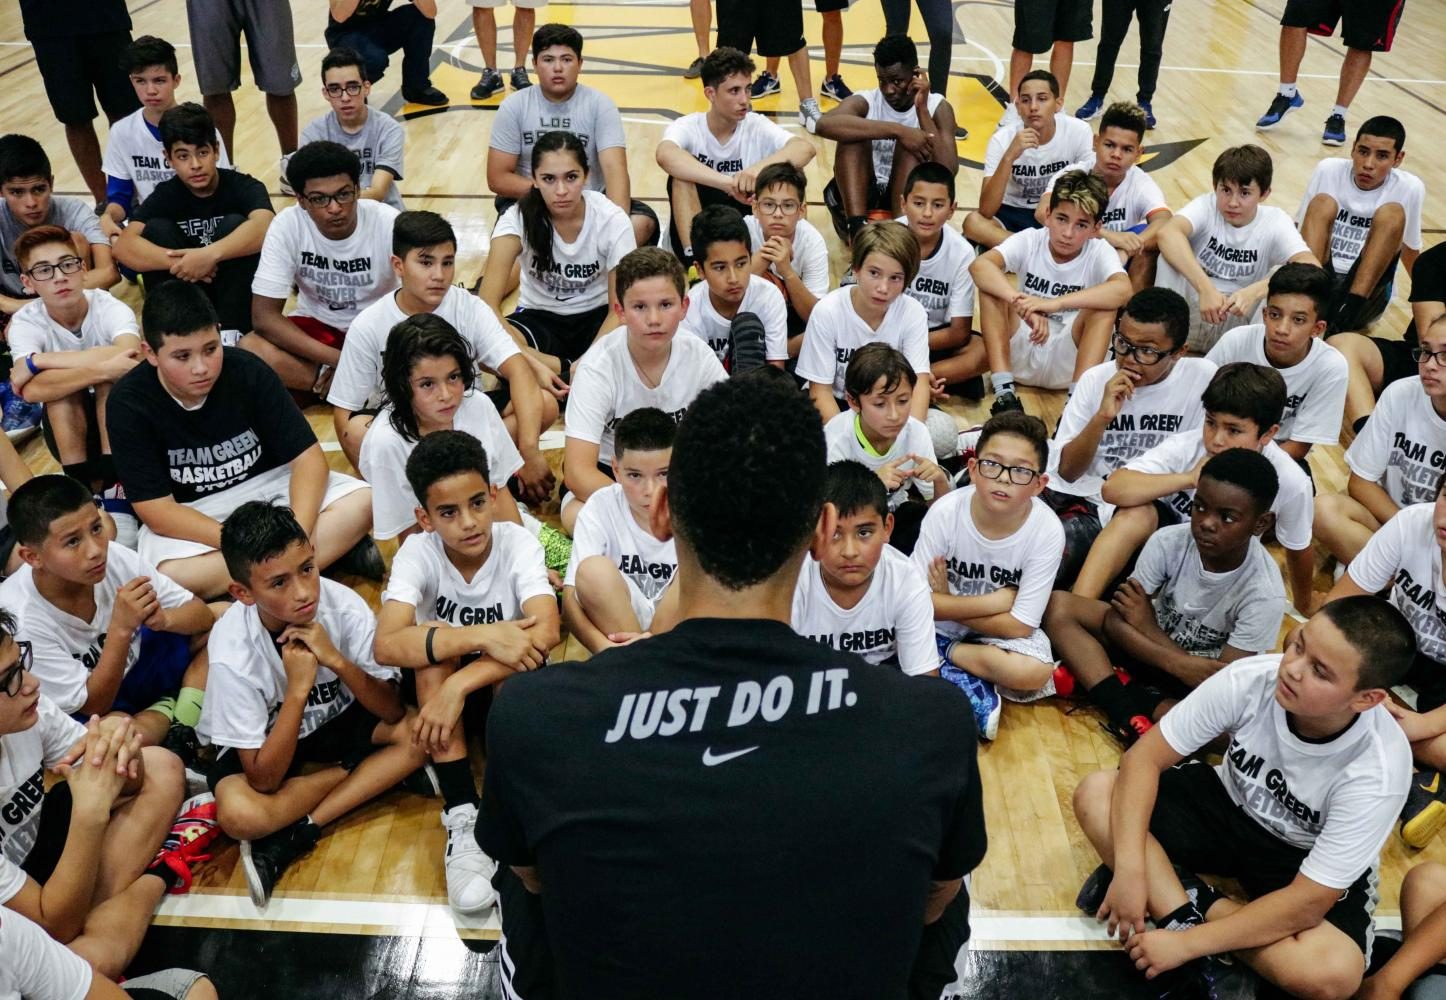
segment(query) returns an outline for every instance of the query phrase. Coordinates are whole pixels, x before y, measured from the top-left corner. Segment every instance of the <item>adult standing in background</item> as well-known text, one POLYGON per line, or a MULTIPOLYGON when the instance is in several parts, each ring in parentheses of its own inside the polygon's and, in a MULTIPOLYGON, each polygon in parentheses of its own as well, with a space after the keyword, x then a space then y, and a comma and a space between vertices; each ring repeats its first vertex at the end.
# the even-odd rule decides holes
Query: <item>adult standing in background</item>
MULTIPOLYGON (((918 7, 926 29, 930 48, 928 63, 930 90, 947 99, 947 89, 952 61, 952 48, 954 33, 954 18, 951 0, 914 0, 918 7)), ((910 0, 881 0, 886 20, 886 35, 909 35, 910 12, 910 0)))
POLYGON ((684 78, 695 79, 701 76, 703 62, 712 48, 709 43, 712 13, 710 0, 689 0, 690 19, 698 54, 683 74, 684 78))
POLYGON ((64 127, 70 150, 85 184, 97 205, 106 202, 106 178, 102 165, 101 147, 92 122, 97 115, 96 99, 112 124, 137 110, 140 105, 126 73, 120 66, 121 57, 131 40, 131 22, 125 0, 19 0, 25 36, 31 42, 47 96, 56 118, 64 127))
MULTIPOLYGON (((472 7, 472 21, 475 36, 484 61, 484 69, 478 84, 471 89, 470 96, 476 100, 483 100, 504 89, 504 81, 498 69, 496 8, 505 5, 509 0, 469 0, 472 7)), ((513 91, 520 91, 532 85, 526 70, 526 58, 531 48, 537 8, 546 6, 547 0, 510 0, 514 8, 512 23, 514 66, 509 76, 513 91)))
POLYGON ((267 110, 276 132, 283 156, 295 151, 298 144, 298 112, 295 91, 302 79, 295 48, 293 22, 289 0, 187 0, 187 16, 195 70, 205 109, 209 112, 226 146, 234 155, 237 148, 234 139, 236 112, 231 93, 241 87, 240 37, 245 33, 248 58, 256 86, 265 93, 267 110))
MULTIPOLYGON (((813 134, 822 112, 813 94, 807 42, 804 36, 801 0, 784 0, 781 7, 773 0, 718 0, 718 46, 735 48, 746 55, 753 51, 755 40, 758 54, 776 66, 781 59, 787 58, 799 100, 799 124, 813 134)), ((781 82, 775 74, 766 69, 752 82, 750 93, 753 101, 781 91, 781 82)))
POLYGON ((1128 32, 1132 16, 1139 20, 1140 47, 1136 102, 1145 112, 1147 130, 1157 127, 1152 104, 1163 54, 1163 44, 1173 0, 1102 0, 1101 26, 1090 97, 1074 114, 1082 120, 1092 120, 1103 111, 1119 52, 1128 32))
POLYGON ((330 48, 347 47, 357 50, 367 62, 367 77, 374 84, 380 81, 389 63, 390 54, 399 50, 403 53, 402 76, 402 96, 407 102, 429 106, 440 106, 449 103, 448 96, 430 84, 430 68, 438 0, 405 0, 398 7, 392 8, 393 0, 329 0, 329 19, 324 38, 330 48))

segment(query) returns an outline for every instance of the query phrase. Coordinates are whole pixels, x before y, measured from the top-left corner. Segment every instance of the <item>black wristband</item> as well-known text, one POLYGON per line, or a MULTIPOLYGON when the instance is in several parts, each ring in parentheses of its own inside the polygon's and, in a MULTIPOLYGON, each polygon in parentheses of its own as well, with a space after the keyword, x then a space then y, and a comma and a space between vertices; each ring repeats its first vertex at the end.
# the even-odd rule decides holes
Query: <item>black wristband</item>
POLYGON ((426 636, 425 652, 429 664, 436 665, 440 662, 436 658, 434 653, 433 642, 439 627, 433 626, 428 628, 426 636))

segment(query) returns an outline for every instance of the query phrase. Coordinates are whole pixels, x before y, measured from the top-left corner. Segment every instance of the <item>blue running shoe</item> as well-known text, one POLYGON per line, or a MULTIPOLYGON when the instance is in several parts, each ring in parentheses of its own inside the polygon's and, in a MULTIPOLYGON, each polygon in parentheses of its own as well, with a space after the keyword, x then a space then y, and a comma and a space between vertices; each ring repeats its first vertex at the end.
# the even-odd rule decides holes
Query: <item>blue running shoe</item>
POLYGON ((779 93, 781 89, 781 83, 778 77, 765 70, 759 74, 752 84, 750 90, 752 99, 757 100, 769 95, 779 93))
POLYGON ((964 691, 972 702, 979 736, 981 740, 992 741, 996 738, 1002 710, 1002 700, 992 683, 979 678, 946 662, 940 666, 940 675, 964 691))
POLYGON ((1257 122, 1255 127, 1259 130, 1268 130, 1274 128, 1290 110, 1302 107, 1305 103, 1303 97, 1298 93, 1293 97, 1288 97, 1283 94, 1277 93, 1273 99, 1266 113, 1257 122))
POLYGON ((1151 102, 1140 101, 1139 105, 1145 114, 1147 130, 1152 130, 1156 128, 1157 120, 1153 112, 1151 102))
POLYGON ((1327 119, 1324 125, 1321 143, 1330 146, 1343 146, 1346 141, 1346 125, 1344 116, 1332 113, 1327 119))
POLYGON ((1101 114, 1105 98, 1104 94, 1091 94, 1088 100, 1075 111, 1075 118, 1086 121, 1092 120, 1101 114))
POLYGON ((37 403, 30 403, 14 392, 7 380, 0 389, 0 400, 3 400, 3 417, 0 417, 0 426, 11 440, 17 440, 28 436, 40 426, 44 405, 37 403))

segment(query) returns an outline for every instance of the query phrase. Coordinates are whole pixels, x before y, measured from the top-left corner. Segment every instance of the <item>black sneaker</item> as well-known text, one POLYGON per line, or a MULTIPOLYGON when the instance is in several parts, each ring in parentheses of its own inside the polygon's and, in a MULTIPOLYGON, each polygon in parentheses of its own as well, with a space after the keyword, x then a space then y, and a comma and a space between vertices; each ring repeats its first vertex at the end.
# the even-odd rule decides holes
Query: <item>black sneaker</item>
POLYGON ((510 76, 511 87, 515 90, 523 90, 533 85, 524 66, 512 69, 510 76))
POLYGON ((176 755, 187 769, 198 772, 203 772, 207 769, 200 759, 202 747, 194 728, 173 721, 162 743, 163 747, 176 755))
POLYGON ((1322 137, 1322 143, 1329 146, 1340 146, 1346 143, 1346 124, 1345 119, 1342 115, 1333 113, 1325 121, 1322 137))
POLYGON ((1098 912, 1112 883, 1113 872, 1107 865, 1101 864, 1089 876, 1077 894, 1076 905, 1079 909, 1090 917, 1094 917, 1098 912))
POLYGON ((1024 406, 1013 391, 998 392, 995 399, 990 408, 991 417, 1010 411, 1025 412, 1024 406))
POLYGON ((384 578, 386 571, 385 563, 379 550, 370 536, 365 536, 339 558, 327 569, 331 572, 351 575, 379 582, 384 578))
POLYGON ((730 327, 730 375, 736 376, 767 364, 765 344, 765 330, 762 322, 755 314, 748 312, 741 312, 734 317, 730 327))
POLYGON ((432 763, 428 763, 412 773, 398 783, 397 788, 422 797, 433 798, 441 796, 440 783, 432 763))
POLYGON ((470 92, 470 97, 474 100, 484 100, 503 90, 505 86, 502 76, 497 70, 489 68, 484 70, 477 84, 473 86, 470 92))
POLYGON ((430 85, 424 89, 410 93, 403 93, 404 100, 408 103, 434 107, 447 105, 451 102, 447 95, 436 88, 430 85))
POLYGON ((1218 960, 1208 957, 1195 959, 1160 975, 1150 982, 1156 991, 1155 996, 1162 1000, 1219 1000, 1215 984, 1225 973, 1218 960))
POLYGON ((704 62, 704 57, 699 56, 694 59, 683 73, 684 79, 695 79, 700 78, 704 62))
POLYGON ((252 902, 258 908, 264 908, 268 903, 276 883, 293 862, 311 851, 319 840, 320 828, 309 820, 304 819, 265 837, 252 841, 241 841, 240 852, 243 868, 252 902))

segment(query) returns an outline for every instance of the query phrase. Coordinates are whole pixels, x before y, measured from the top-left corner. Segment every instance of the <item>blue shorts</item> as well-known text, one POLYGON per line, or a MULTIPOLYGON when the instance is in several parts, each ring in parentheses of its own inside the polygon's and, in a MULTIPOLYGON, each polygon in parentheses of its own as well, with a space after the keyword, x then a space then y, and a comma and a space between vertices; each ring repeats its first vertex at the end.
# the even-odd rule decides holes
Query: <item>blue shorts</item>
POLYGON ((140 647, 136 662, 125 674, 112 706, 112 710, 132 715, 144 711, 163 699, 173 697, 179 692, 183 676, 192 660, 188 636, 175 633, 155 631, 142 626, 140 633, 140 647))
POLYGON ((1012 234, 1033 229, 1041 228, 1041 223, 1035 218, 1034 209, 1005 204, 1001 204, 995 215, 995 220, 1012 234))

